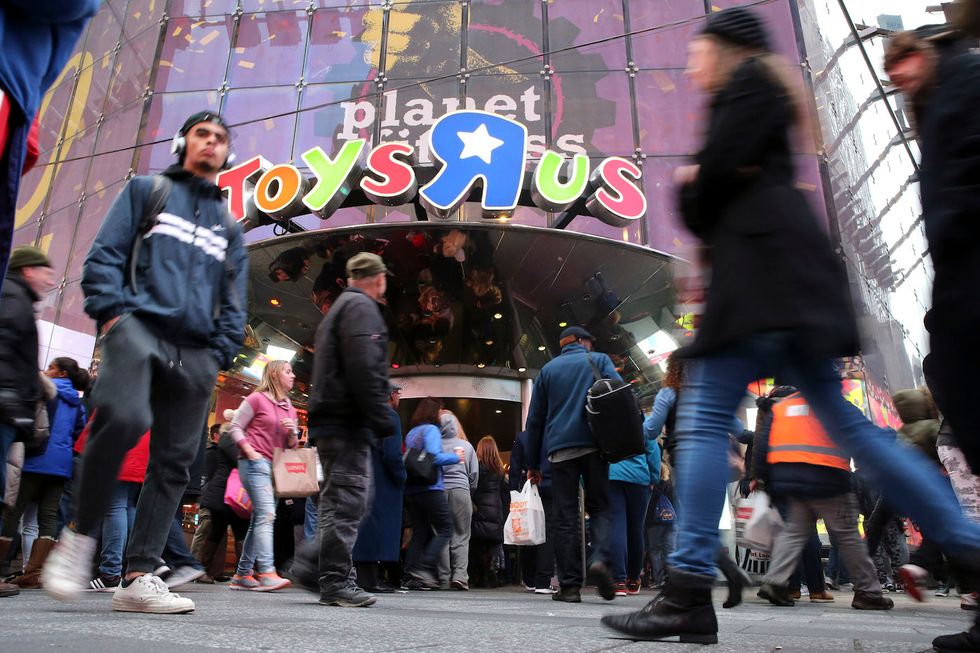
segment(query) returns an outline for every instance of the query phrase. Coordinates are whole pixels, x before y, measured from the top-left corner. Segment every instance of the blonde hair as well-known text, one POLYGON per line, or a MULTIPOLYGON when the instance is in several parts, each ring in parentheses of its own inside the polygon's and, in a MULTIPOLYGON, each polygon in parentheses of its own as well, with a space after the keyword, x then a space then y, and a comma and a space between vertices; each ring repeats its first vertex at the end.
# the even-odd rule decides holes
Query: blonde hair
POLYGON ((284 388, 280 379, 280 374, 290 362, 282 360, 275 360, 269 362, 264 368, 261 380, 258 386, 256 387, 255 392, 264 392, 272 395, 273 399, 278 402, 288 399, 288 390, 284 388))

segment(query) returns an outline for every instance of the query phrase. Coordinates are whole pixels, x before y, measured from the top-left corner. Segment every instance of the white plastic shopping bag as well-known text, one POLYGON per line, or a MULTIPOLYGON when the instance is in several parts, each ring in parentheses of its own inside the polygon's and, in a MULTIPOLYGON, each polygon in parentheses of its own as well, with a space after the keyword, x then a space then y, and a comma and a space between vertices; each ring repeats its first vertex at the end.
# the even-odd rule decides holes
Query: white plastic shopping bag
POLYGON ((776 536, 785 525, 776 508, 770 505, 769 495, 765 491, 757 490, 749 495, 744 504, 740 503, 737 509, 737 523, 741 512, 745 519, 740 538, 737 524, 736 535, 738 545, 755 551, 770 552, 776 536))
POLYGON ((534 546, 546 542, 545 514, 537 486, 527 481, 521 491, 511 491, 510 511, 507 517, 504 527, 504 543, 510 545, 534 546))

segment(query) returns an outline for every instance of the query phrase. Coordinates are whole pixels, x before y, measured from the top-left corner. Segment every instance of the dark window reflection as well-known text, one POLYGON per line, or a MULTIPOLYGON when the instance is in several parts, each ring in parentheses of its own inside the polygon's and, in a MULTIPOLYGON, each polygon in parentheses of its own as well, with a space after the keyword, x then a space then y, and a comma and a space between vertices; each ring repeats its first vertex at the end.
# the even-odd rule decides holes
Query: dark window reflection
POLYGON ((625 377, 635 382, 641 393, 661 379, 661 364, 682 338, 671 310, 674 300, 668 259, 649 251, 567 233, 525 228, 498 228, 460 223, 393 223, 328 234, 317 233, 261 243, 251 248, 250 342, 238 361, 237 372, 242 374, 269 345, 298 352, 294 367, 301 382, 308 381, 315 328, 346 287, 345 265, 352 256, 365 250, 382 256, 391 273, 384 312, 389 326, 392 373, 461 373, 517 377, 531 376, 558 352, 558 334, 569 324, 582 324, 597 336, 599 349, 611 355, 625 377))

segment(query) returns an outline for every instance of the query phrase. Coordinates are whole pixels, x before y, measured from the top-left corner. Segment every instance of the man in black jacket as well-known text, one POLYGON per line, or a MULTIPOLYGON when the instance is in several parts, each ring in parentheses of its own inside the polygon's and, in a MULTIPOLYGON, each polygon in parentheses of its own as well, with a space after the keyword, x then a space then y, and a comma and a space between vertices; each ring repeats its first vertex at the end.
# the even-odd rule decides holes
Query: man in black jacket
MULTIPOLYGON (((31 247, 19 247, 11 254, 8 267, 9 275, 0 295, 0 501, 2 501, 6 483, 6 461, 9 448, 14 441, 25 437, 24 431, 33 425, 36 403, 42 395, 38 366, 38 336, 33 304, 54 287, 54 272, 48 259, 41 251, 31 247)), ((17 595, 19 591, 15 585, 0 582, 0 597, 17 595)), ((0 551, 0 559, 6 556, 6 548, 0 551)))
POLYGON ((87 584, 98 529, 113 489, 123 457, 152 425, 151 455, 127 550, 127 573, 111 602, 114 610, 173 614, 194 610, 194 602, 169 592, 166 585, 154 574, 200 446, 201 433, 218 370, 229 368, 244 339, 248 264, 241 231, 232 219, 215 179, 229 161, 230 135, 222 117, 209 111, 189 116, 175 138, 173 150, 179 161, 160 175, 130 179, 110 209, 85 262, 81 283, 85 296, 84 309, 98 323, 102 352, 99 378, 94 390, 95 416, 75 492, 76 529, 64 529, 59 544, 43 569, 42 581, 47 592, 60 600, 74 598, 87 584))
MULTIPOLYGON (((884 69, 913 106, 921 152, 919 179, 925 229, 934 268, 932 307, 924 323, 930 334, 931 352, 924 363, 932 392, 974 473, 980 474, 980 429, 974 416, 975 394, 974 373, 980 365, 980 192, 980 70, 980 56, 972 52, 961 35, 942 26, 927 26, 896 35, 886 47, 884 69)), ((967 633, 936 638, 934 648, 944 651, 980 651, 980 619, 967 633)), ((961 569, 957 575, 962 591, 980 590, 980 574, 973 563, 972 570, 961 569)), ((976 11, 972 8, 975 28, 976 11)))
POLYGON ((389 388, 387 357, 388 331, 380 309, 385 295, 388 272, 381 258, 363 251, 347 261, 348 286, 332 306, 318 327, 315 338, 315 352, 308 418, 311 439, 315 439, 324 477, 319 498, 318 531, 317 542, 307 546, 296 556, 291 572, 299 584, 311 590, 320 589, 320 604, 342 607, 367 607, 377 602, 375 597, 357 586, 352 554, 360 522, 367 512, 372 476, 371 447, 373 439, 391 435, 392 423, 388 406, 389 388))

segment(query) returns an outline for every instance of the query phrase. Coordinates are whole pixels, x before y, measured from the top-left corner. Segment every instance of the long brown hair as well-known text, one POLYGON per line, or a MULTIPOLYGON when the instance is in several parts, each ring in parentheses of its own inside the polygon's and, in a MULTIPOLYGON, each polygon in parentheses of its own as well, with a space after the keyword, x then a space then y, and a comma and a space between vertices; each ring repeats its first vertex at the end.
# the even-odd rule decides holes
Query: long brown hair
POLYGON ((675 390, 679 390, 682 384, 683 367, 683 363, 681 359, 674 355, 668 357, 666 374, 663 383, 664 387, 669 387, 675 390))
POLYGON ((272 360, 265 366, 260 383, 256 388, 254 392, 265 392, 271 394, 276 403, 288 399, 288 390, 284 388, 280 379, 280 375, 286 366, 291 364, 287 361, 281 360, 272 360))
POLYGON ((443 404, 441 400, 431 397, 425 397, 420 402, 413 414, 411 420, 411 428, 423 424, 431 424, 439 428, 440 426, 440 414, 443 404))
POLYGON ((504 466, 497 444, 492 436, 487 435, 479 440, 476 451, 479 463, 488 468, 494 473, 500 475, 504 475, 504 466))

